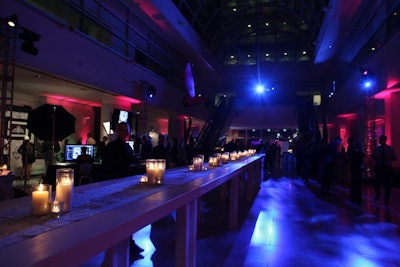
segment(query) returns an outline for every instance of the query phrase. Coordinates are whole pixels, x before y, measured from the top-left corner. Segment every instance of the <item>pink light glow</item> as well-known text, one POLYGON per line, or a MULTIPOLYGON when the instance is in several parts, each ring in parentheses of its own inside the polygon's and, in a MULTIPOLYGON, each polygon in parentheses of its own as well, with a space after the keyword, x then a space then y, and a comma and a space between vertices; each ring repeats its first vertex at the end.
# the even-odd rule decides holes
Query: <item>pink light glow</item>
POLYGON ((44 94, 44 96, 61 101, 62 101, 62 103, 66 102, 70 102, 79 104, 92 106, 97 107, 101 107, 101 104, 96 102, 89 101, 78 99, 73 98, 64 96, 47 94, 44 94))
POLYGON ((116 99, 126 102, 128 102, 132 104, 140 104, 141 102, 141 101, 136 99, 124 96, 117 96, 116 99))
POLYGON ((158 121, 160 132, 161 134, 166 135, 168 132, 168 123, 169 123, 168 119, 158 119, 158 121))
POLYGON ((151 18, 157 25, 165 30, 168 28, 164 19, 160 19, 161 16, 159 11, 157 9, 151 2, 152 1, 144 0, 136 0, 136 4, 143 10, 143 12, 147 14, 149 18, 151 18))
POLYGON ((343 142, 342 140, 342 147, 344 145, 346 145, 343 141, 346 140, 348 136, 347 134, 347 130, 346 128, 342 128, 341 126, 340 131, 340 137, 342 138, 343 142))
POLYGON ((353 120, 357 118, 359 116, 355 113, 349 113, 345 114, 341 114, 337 116, 337 118, 341 118, 349 120, 353 120))
POLYGON ((386 86, 386 89, 383 90, 376 94, 375 97, 377 99, 384 99, 390 95, 392 93, 400 91, 400 81, 396 78, 388 78, 386 86))
POLYGON ((400 81, 396 78, 389 78, 387 82, 386 88, 391 88, 389 89, 395 88, 399 88, 400 86, 400 81))

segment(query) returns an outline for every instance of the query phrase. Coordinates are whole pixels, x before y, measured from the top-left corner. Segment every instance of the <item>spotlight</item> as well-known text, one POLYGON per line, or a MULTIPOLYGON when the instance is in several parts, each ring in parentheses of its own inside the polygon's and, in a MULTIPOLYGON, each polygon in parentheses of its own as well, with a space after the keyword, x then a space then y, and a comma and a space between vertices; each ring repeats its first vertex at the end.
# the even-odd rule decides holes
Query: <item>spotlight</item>
POLYGON ((258 94, 261 94, 265 92, 265 89, 263 85, 258 84, 256 87, 256 89, 255 89, 258 94))
POLYGON ((7 24, 11 27, 15 27, 18 23, 18 16, 15 14, 14 14, 9 18, 7 20, 7 24))
POLYGON ((368 68, 361 68, 360 70, 362 74, 362 87, 365 89, 369 89, 374 86, 374 74, 372 70, 368 68))
POLYGON ((156 94, 156 88, 154 86, 150 85, 147 87, 147 95, 149 98, 153 98, 156 94))
POLYGON ((38 50, 34 45, 35 42, 39 41, 40 37, 41 36, 25 28, 23 28, 24 31, 17 36, 24 41, 21 46, 21 50, 27 53, 32 55, 36 55, 38 54, 38 50))

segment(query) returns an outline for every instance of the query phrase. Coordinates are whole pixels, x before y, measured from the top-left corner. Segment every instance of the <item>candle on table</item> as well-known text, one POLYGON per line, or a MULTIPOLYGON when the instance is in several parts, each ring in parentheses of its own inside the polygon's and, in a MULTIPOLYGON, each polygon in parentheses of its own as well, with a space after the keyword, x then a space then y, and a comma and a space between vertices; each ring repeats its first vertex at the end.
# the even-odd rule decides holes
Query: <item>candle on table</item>
POLYGON ((213 156, 210 156, 209 159, 209 167, 217 167, 218 165, 218 158, 213 156))
POLYGON ((166 165, 164 159, 150 159, 146 160, 146 172, 149 185, 150 184, 162 184, 164 183, 165 169, 166 165))
POLYGON ((41 184, 39 185, 34 185, 32 188, 32 214, 38 216, 45 215, 49 213, 49 201, 50 195, 49 186, 50 186, 51 189, 51 185, 46 185, 41 184))
POLYGON ((202 157, 198 156, 197 156, 193 158, 193 167, 195 172, 198 171, 202 171, 203 169, 203 161, 202 157))
POLYGON ((57 170, 57 175, 56 179, 57 179, 55 200, 57 201, 64 202, 63 208, 63 212, 66 212, 71 210, 72 204, 73 188, 74 180, 74 171, 73 169, 65 168, 66 169, 61 169, 57 170))
POLYGON ((220 153, 215 153, 214 156, 216 157, 217 165, 217 166, 221 166, 222 164, 222 154, 220 153))
POLYGON ((238 159, 238 154, 235 150, 234 152, 232 152, 229 154, 231 162, 232 161, 234 161, 238 159))
POLYGON ((53 201, 51 204, 51 213, 57 218, 59 218, 61 215, 63 208, 63 202, 59 201, 53 201))
POLYGON ((222 162, 223 164, 227 164, 229 160, 229 152, 224 152, 221 156, 222 162))

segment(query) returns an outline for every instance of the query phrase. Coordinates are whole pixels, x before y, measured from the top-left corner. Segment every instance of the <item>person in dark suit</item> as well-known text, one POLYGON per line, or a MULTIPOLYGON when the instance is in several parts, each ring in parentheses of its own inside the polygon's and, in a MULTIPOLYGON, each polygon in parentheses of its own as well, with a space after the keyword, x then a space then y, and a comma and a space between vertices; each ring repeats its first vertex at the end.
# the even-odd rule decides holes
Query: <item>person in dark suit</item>
POLYGON ((374 150, 372 156, 375 162, 374 171, 374 175, 375 201, 378 201, 380 197, 380 186, 383 184, 385 188, 385 204, 389 205, 390 196, 391 192, 392 174, 392 161, 395 161, 397 158, 396 154, 393 148, 386 144, 387 140, 387 136, 382 134, 379 138, 379 145, 374 150))
POLYGON ((169 169, 170 167, 170 158, 169 144, 168 143, 165 135, 160 134, 158 139, 158 143, 157 146, 154 147, 152 151, 152 158, 155 159, 165 159, 166 161, 166 168, 169 169))
POLYGON ((328 144, 323 151, 322 159, 323 165, 323 174, 321 182, 321 187, 320 194, 321 196, 328 195, 335 195, 331 191, 331 186, 334 180, 335 167, 340 156, 340 145, 342 141, 341 137, 337 136, 328 144))
POLYGON ((105 153, 105 149, 107 144, 108 138, 107 136, 103 136, 102 141, 99 142, 97 146, 97 153, 96 158, 99 159, 103 159, 104 153, 105 153))
POLYGON ((362 174, 363 170, 364 154, 362 150, 362 147, 360 143, 355 143, 353 137, 348 137, 347 159, 349 164, 350 170, 350 201, 357 203, 361 203, 362 199, 362 174))
POLYGON ((128 124, 124 122, 120 122, 116 127, 115 131, 116 133, 116 139, 108 143, 106 146, 103 157, 103 164, 106 176, 106 179, 113 179, 125 177, 130 175, 131 166, 134 160, 132 148, 126 142, 126 140, 129 135, 129 128, 128 124))
MULTIPOLYGON (((126 122, 120 122, 116 127, 115 131, 117 138, 106 145, 103 161, 107 179, 114 179, 119 178, 126 177, 130 175, 131 164, 132 164, 134 160, 133 153, 133 149, 126 142, 128 136, 130 131, 129 126, 126 122)), ((130 238, 130 255, 131 259, 139 259, 144 257, 139 253, 143 251, 143 249, 136 245, 135 241, 130 238)))

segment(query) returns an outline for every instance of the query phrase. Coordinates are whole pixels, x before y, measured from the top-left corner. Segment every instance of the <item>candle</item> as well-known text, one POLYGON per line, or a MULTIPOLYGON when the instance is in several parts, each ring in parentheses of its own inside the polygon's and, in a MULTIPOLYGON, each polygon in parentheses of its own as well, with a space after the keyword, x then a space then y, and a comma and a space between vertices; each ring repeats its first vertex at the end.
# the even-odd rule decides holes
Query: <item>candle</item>
POLYGON ((227 164, 229 160, 229 152, 224 152, 221 156, 222 162, 223 164, 227 164))
POLYGON ((145 175, 141 176, 141 177, 139 181, 141 183, 147 183, 148 181, 148 177, 145 175))
POLYGON ((73 169, 65 168, 66 169, 61 169, 57 170, 56 179, 57 179, 55 200, 57 201, 64 202, 63 209, 62 211, 65 212, 70 211, 72 206, 73 187, 74 175, 74 171, 73 169))
POLYGON ((222 164, 222 157, 221 153, 215 153, 214 156, 216 157, 217 165, 217 166, 221 166, 222 164))
POLYGON ((217 167, 218 165, 218 158, 213 156, 210 156, 209 159, 209 167, 217 167))
POLYGON ((162 184, 164 183, 165 169, 166 165, 164 159, 150 159, 146 160, 146 169, 147 179, 148 179, 147 183, 152 184, 162 184))
POLYGON ((42 184, 38 185, 34 185, 32 188, 32 214, 38 216, 40 216, 45 215, 49 213, 49 199, 51 195, 51 185, 45 185, 42 184))
POLYGON ((203 161, 202 157, 198 156, 197 156, 193 158, 193 168, 195 172, 200 171, 204 170, 203 169, 203 161))
POLYGON ((63 205, 64 203, 60 201, 53 201, 51 204, 51 212, 54 217, 59 218, 61 215, 63 209, 63 205))

